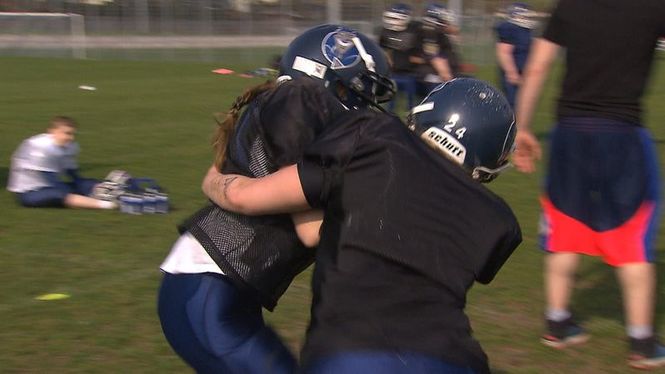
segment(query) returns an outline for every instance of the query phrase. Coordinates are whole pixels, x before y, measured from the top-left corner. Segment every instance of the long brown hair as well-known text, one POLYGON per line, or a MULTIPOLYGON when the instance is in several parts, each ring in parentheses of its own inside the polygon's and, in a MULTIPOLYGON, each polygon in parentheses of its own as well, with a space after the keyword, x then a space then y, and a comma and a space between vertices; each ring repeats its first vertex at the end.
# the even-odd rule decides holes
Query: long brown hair
POLYGON ((216 117, 215 119, 218 126, 212 140, 212 145, 215 153, 214 160, 214 164, 218 170, 221 170, 222 165, 226 158, 227 148, 229 141, 232 137, 235 131, 236 125, 242 109, 256 97, 260 94, 274 88, 276 84, 274 80, 270 80, 248 89, 240 96, 237 97, 229 110, 226 114, 224 119, 221 121, 216 117))

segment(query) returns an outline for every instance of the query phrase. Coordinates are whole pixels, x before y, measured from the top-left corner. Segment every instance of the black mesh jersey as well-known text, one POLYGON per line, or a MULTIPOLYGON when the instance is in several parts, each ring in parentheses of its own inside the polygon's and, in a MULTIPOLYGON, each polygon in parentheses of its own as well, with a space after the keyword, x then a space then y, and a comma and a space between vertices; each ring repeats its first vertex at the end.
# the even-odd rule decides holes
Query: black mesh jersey
POLYGON ((489 283, 522 239, 520 228, 510 208, 498 197, 473 179, 458 166, 429 148, 396 118, 385 114, 366 113, 362 116, 346 116, 327 130, 306 152, 298 167, 301 183, 307 199, 312 206, 326 208, 314 270, 312 318, 303 352, 303 362, 334 352, 353 350, 381 350, 424 353, 442 358, 448 362, 471 367, 480 373, 488 371, 487 358, 477 341, 472 337, 470 323, 464 312, 467 292, 475 281, 489 283))
POLYGON ((382 29, 379 40, 379 43, 389 57, 392 63, 391 66, 392 71, 396 73, 414 73, 414 65, 409 58, 418 54, 419 40, 419 28, 418 24, 414 22, 410 22, 405 30, 401 31, 395 31, 386 29, 382 29))
POLYGON ((642 113, 640 102, 653 61, 658 38, 665 36, 665 1, 643 0, 589 0, 585 1, 569 0, 561 0, 553 12, 542 37, 566 48, 566 69, 561 92, 558 103, 558 117, 591 117, 610 118, 640 125, 642 113))
MULTIPOLYGON (((200 210, 178 227, 181 232, 188 231, 198 240, 224 273, 238 286, 256 293, 261 302, 270 311, 296 275, 313 262, 314 250, 303 247, 296 235, 289 215, 274 215, 258 217, 248 217, 228 212, 213 204, 200 210)), ((341 103, 320 84, 308 78, 285 82, 276 88, 257 97, 241 115, 234 135, 228 146, 227 159, 223 167, 224 172, 256 177, 264 176, 277 170, 283 166, 294 164, 300 160, 304 150, 322 130, 326 123, 330 123, 345 110, 341 103)))

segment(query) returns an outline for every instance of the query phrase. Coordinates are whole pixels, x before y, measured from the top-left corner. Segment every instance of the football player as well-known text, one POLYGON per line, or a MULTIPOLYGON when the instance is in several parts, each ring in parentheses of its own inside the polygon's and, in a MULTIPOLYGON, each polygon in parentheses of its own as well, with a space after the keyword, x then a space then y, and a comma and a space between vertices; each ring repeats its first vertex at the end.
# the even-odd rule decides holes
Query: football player
MULTIPOLYGON (((388 9, 383 12, 383 25, 379 39, 379 43, 386 53, 391 64, 392 78, 395 81, 398 91, 406 93, 408 108, 413 108, 416 89, 416 80, 415 71, 416 65, 412 62, 412 58, 418 54, 419 36, 419 28, 418 23, 412 20, 412 10, 410 6, 406 4, 399 3, 393 5, 388 9)), ((395 101, 391 101, 388 106, 390 110, 394 110, 395 101)))
POLYGON ((512 107, 514 107, 516 93, 521 80, 521 75, 527 59, 531 42, 531 31, 536 25, 532 13, 526 4, 522 3, 514 3, 507 8, 507 19, 499 23, 496 28, 497 40, 495 50, 497 60, 499 64, 500 81, 502 89, 512 107))
POLYGON ((78 168, 77 157, 80 150, 79 146, 75 139, 77 124, 73 119, 65 116, 57 116, 52 118, 46 133, 36 135, 24 140, 12 156, 10 172, 7 189, 15 193, 21 205, 28 207, 59 207, 101 209, 113 209, 117 208, 117 203, 98 199, 89 196, 100 182, 96 180, 81 177, 78 168))
POLYGON ((484 82, 469 78, 459 78, 440 85, 412 110, 406 126, 396 117, 370 111, 342 116, 307 149, 302 161, 263 178, 253 179, 238 175, 222 175, 211 167, 203 185, 205 193, 224 208, 246 214, 262 214, 320 208, 325 211, 316 258, 313 280, 313 301, 311 321, 302 355, 304 373, 489 373, 487 357, 472 335, 469 321, 464 312, 467 292, 475 281, 489 284, 521 240, 520 228, 510 208, 497 196, 478 182, 490 182, 507 166, 515 135, 514 113, 501 93, 484 82))
POLYGON ((455 47, 445 31, 450 20, 450 14, 444 6, 436 3, 427 4, 421 24, 419 38, 419 51, 418 58, 413 60, 419 63, 419 93, 423 96, 439 84, 460 76, 461 72, 460 67, 459 57, 455 47))
MULTIPOLYGON (((181 235, 161 266, 164 276, 159 294, 158 311, 165 336, 176 352, 199 373, 291 373, 295 371, 296 360, 279 338, 263 321, 262 307, 272 310, 295 276, 313 262, 314 251, 304 247, 314 245, 306 235, 314 217, 320 217, 320 212, 310 211, 298 214, 250 217, 228 212, 211 203, 193 215, 180 227, 181 235)), ((366 36, 354 30, 339 25, 321 25, 306 31, 294 40, 280 59, 280 76, 276 82, 269 82, 254 88, 237 98, 226 118, 220 124, 214 143, 216 152, 215 169, 259 178, 300 160, 304 150, 334 119, 348 112, 365 111, 389 99, 394 90, 388 75, 388 63, 380 47, 366 36)))

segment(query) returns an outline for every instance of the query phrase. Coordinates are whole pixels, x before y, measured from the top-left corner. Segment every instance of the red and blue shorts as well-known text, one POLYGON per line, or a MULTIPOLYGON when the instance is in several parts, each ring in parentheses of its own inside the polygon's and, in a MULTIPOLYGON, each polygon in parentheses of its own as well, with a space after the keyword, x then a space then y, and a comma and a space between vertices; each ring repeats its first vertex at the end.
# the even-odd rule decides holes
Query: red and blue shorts
POLYGON ((659 181, 657 155, 650 134, 645 128, 614 120, 594 118, 565 118, 560 121, 552 132, 549 164, 544 193, 541 197, 543 212, 540 228, 541 247, 549 253, 569 252, 603 257, 604 261, 612 266, 655 261, 654 235, 656 230, 659 202, 659 181))

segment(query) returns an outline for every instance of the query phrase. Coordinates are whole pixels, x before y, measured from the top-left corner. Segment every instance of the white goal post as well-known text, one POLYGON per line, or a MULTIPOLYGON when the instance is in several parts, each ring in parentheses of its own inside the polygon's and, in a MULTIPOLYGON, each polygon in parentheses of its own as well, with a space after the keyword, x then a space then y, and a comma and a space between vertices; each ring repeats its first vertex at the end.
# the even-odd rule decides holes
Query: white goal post
POLYGON ((0 12, 0 47, 19 49, 25 48, 40 49, 62 49, 63 45, 71 48, 72 58, 86 58, 85 33, 85 21, 83 15, 71 13, 45 13, 23 12, 0 12))

